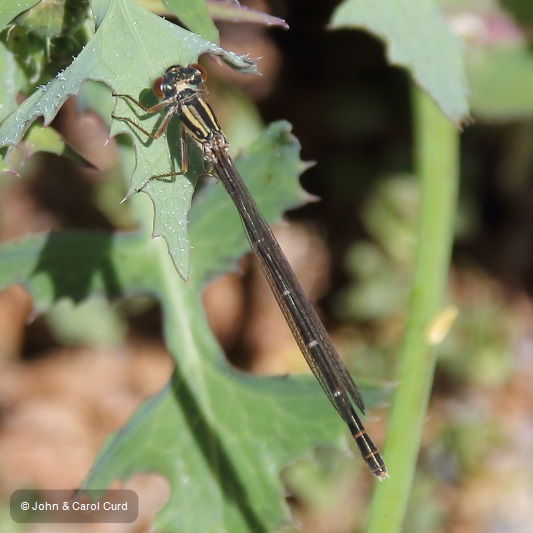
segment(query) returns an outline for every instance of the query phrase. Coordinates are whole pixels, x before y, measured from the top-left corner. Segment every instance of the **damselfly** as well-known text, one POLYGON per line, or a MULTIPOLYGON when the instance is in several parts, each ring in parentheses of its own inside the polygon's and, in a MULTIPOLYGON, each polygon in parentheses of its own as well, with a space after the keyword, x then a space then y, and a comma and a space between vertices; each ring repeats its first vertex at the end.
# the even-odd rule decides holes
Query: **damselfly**
POLYGON ((148 108, 128 94, 113 94, 128 99, 149 115, 166 109, 162 122, 154 133, 149 132, 129 118, 114 116, 113 118, 125 121, 152 139, 157 139, 164 133, 172 116, 177 115, 181 123, 182 171, 154 177, 158 178, 185 173, 187 169, 185 134, 189 135, 201 149, 209 170, 215 174, 228 192, 238 211, 251 246, 281 310, 309 366, 331 402, 347 425, 364 459, 375 476, 381 480, 388 475, 384 462, 377 448, 367 433, 354 407, 364 413, 364 402, 352 378, 338 354, 326 330, 302 289, 281 248, 242 179, 239 175, 228 152, 228 142, 222 131, 211 107, 202 97, 204 93, 205 71, 200 65, 183 66, 175 65, 168 68, 163 76, 154 81, 153 90, 160 102, 148 108))

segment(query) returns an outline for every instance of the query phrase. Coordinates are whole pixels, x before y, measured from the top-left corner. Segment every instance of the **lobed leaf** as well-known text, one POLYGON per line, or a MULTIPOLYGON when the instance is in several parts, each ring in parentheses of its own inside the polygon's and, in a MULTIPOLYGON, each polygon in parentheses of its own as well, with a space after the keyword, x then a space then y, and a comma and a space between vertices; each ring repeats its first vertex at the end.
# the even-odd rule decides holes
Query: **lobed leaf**
POLYGON ((163 0, 164 5, 179 18, 179 19, 188 29, 212 42, 219 42, 219 34, 217 29, 210 16, 209 10, 207 5, 206 0, 163 0))
MULTIPOLYGON (((115 479, 126 481, 138 472, 159 472, 170 481, 171 499, 157 515, 154 526, 159 531, 270 531, 289 517, 279 471, 297 456, 308 455, 317 444, 340 445, 347 437, 346 429, 313 377, 267 378, 250 377, 231 369, 209 330, 197 291, 193 291, 176 276, 174 268, 160 241, 147 241, 144 233, 113 235, 102 233, 70 232, 31 237, 0 247, 0 286, 18 282, 26 286, 33 296, 37 310, 43 311, 63 297, 79 302, 95 294, 105 294, 109 299, 142 291, 156 294, 164 310, 166 344, 178 365, 170 383, 164 390, 141 406, 125 427, 110 437, 100 452, 84 484, 84 488, 105 488, 115 479)), ((278 123, 270 127, 239 164, 245 179, 250 171, 258 203, 270 221, 279 218, 282 210, 279 198, 291 206, 305 197, 297 185, 297 178, 304 166, 298 159, 299 146, 289 133, 287 123, 278 123)), ((193 280, 198 289, 240 254, 246 245, 246 238, 232 205, 224 200, 223 186, 213 183, 201 196, 191 218, 191 234, 199 243, 193 254, 193 280), (222 240, 223 246, 210 246, 222 240)), ((363 392, 369 406, 381 400, 385 391, 380 387, 363 387, 363 392)))
MULTIPOLYGON (((171 64, 188 64, 197 61, 199 54, 206 53, 218 55, 237 68, 247 72, 256 72, 255 64, 248 59, 226 51, 198 36, 144 10, 132 2, 125 0, 94 0, 93 5, 94 15, 97 22, 97 31, 82 51, 68 67, 49 83, 35 92, 11 115, 0 126, 0 147, 16 145, 34 120, 43 115, 45 124, 49 124, 67 97, 78 93, 83 82, 88 79, 103 82, 117 93, 126 93, 138 98, 140 91, 151 86, 154 77, 163 72, 171 64)), ((132 177, 131 192, 143 189, 157 204, 164 203, 164 209, 170 211, 175 218, 172 226, 161 224, 159 218, 155 219, 154 236, 162 235, 167 241, 176 267, 184 279, 188 276, 189 243, 186 233, 186 214, 190 206, 195 180, 177 179, 170 195, 167 186, 159 180, 150 181, 151 177, 176 171, 177 165, 174 157, 169 156, 169 152, 175 152, 178 145, 176 135, 164 136, 154 142, 122 122, 115 120, 112 126, 112 135, 124 132, 134 135, 137 163, 132 177)), ((116 113, 120 116, 133 116, 133 109, 122 99, 118 99, 116 113)), ((143 119, 143 126, 149 130, 154 128, 158 117, 143 119)), ((198 162, 191 169, 198 172, 198 162)))
POLYGON ((365 0, 344 0, 334 11, 331 21, 331 28, 361 28, 374 34, 384 41, 388 58, 391 64, 407 68, 414 80, 438 105, 445 114, 454 122, 460 124, 468 115, 468 90, 462 54, 463 50, 460 41, 452 32, 437 8, 433 0, 383 0, 379 2, 369 2, 365 0))

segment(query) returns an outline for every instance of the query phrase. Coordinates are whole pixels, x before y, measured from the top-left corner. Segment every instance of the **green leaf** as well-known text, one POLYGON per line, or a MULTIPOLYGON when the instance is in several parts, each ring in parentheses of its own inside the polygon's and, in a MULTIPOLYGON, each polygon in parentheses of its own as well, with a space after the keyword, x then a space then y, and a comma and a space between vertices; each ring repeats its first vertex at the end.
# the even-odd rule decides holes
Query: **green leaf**
POLYGON ((492 0, 480 2, 479 0, 440 0, 452 25, 466 42, 465 62, 471 91, 470 98, 472 113, 476 119, 495 121, 521 120, 533 115, 533 98, 530 88, 533 81, 533 55, 531 51, 531 36, 528 28, 533 20, 533 4, 519 0, 492 0))
POLYGON ((462 46, 458 38, 453 34, 432 0, 383 0, 379 2, 368 2, 364 0, 346 0, 332 13, 331 28, 359 28, 369 31, 384 41, 388 58, 391 64, 407 68, 415 81, 438 105, 445 114, 455 123, 459 123, 466 118, 468 111, 468 91, 462 55, 462 46))
MULTIPOLYGON (((307 166, 299 160, 300 145, 290 132, 290 124, 281 121, 270 125, 260 139, 251 145, 243 156, 237 159, 237 168, 240 174, 246 178, 247 185, 267 220, 276 221, 282 212, 301 205, 312 199, 300 187, 295 177, 300 175, 307 166), (271 185, 274 180, 277 186, 271 185)), ((199 194, 190 215, 190 235, 193 246, 190 284, 195 288, 214 277, 235 267, 237 258, 248 250, 249 246, 236 209, 222 185, 208 187, 199 194)))
POLYGON ((170 12, 176 15, 179 19, 188 29, 212 42, 219 42, 219 36, 218 31, 212 20, 205 0, 163 0, 163 4, 168 8, 170 12))
POLYGON ((137 242, 139 237, 122 235, 116 236, 102 232, 65 231, 56 233, 32 236, 16 241, 9 242, 0 246, 0 289, 13 284, 22 284, 30 293, 33 299, 35 311, 41 313, 51 308, 55 302, 67 297, 74 302, 81 302, 96 294, 103 294, 110 300, 145 288, 151 282, 150 273, 154 270, 144 249, 147 244, 137 242), (136 268, 144 269, 146 278, 141 287, 131 275, 132 269, 123 263, 124 258, 136 262, 136 268))
POLYGON ((27 31, 32 32, 46 39, 51 39, 59 36, 66 31, 73 33, 79 24, 83 22, 88 6, 88 0, 78 0, 75 2, 64 0, 41 0, 39 3, 18 17, 16 22, 20 25, 27 31))
MULTIPOLYGON (((0 64, 0 76, 9 82, 8 90, 15 94, 22 93, 26 94, 45 84, 70 62, 80 51, 94 32, 94 24, 89 7, 89 0, 79 0, 75 2, 64 0, 43 0, 12 20, 0 35, 1 43, 9 52, 9 69, 5 69, 5 65, 0 64)), ((13 109, 3 110, 2 115, 7 116, 13 109)))
POLYGON ((467 56, 467 66, 472 90, 471 103, 474 116, 490 120, 504 120, 523 119, 533 116, 533 92, 531 88, 533 84, 533 55, 529 45, 521 44, 516 46, 505 46, 471 50, 467 56))
POLYGON ((215 19, 231 22, 254 23, 269 26, 278 26, 288 30, 288 24, 282 19, 254 9, 236 3, 216 0, 212 0, 207 3, 210 15, 215 19))
MULTIPOLYGON (((71 65, 45 86, 35 92, 11 115, 0 125, 0 146, 12 146, 19 142, 30 124, 39 116, 44 116, 45 124, 49 124, 67 97, 78 93, 83 82, 88 79, 104 82, 116 92, 130 94, 137 98, 142 91, 152 85, 153 79, 162 73, 171 64, 189 64, 196 61, 200 54, 209 53, 221 56, 223 60, 245 72, 256 72, 256 67, 252 61, 227 51, 138 7, 135 2, 124 0, 94 0, 93 5, 95 18, 98 24, 97 32, 71 65)), ((171 213, 176 217, 172 226, 161 225, 158 217, 155 222, 154 235, 162 235, 169 244, 171 255, 181 275, 186 278, 188 274, 189 244, 186 233, 186 216, 192 197, 194 180, 179 179, 169 195, 167 184, 160 180, 150 180, 152 176, 175 172, 179 166, 169 151, 175 153, 179 146, 178 137, 178 128, 170 128, 170 133, 154 142, 121 121, 115 120, 112 126, 112 135, 127 131, 134 136, 136 149, 137 163, 132 177, 131 192, 142 189, 158 204, 158 208, 171 213)), ((117 100, 116 114, 120 116, 133 116, 133 110, 122 97, 117 100)), ((152 131, 160 116, 143 119, 143 127, 152 131)), ((191 165, 191 172, 197 174, 202 162, 197 161, 191 165)))
MULTIPOLYGON (((164 241, 147 239, 143 229, 131 235, 81 232, 58 233, 24 239, 0 247, 0 286, 21 282, 32 293, 37 311, 49 310, 61 298, 77 303, 99 294, 109 299, 140 293, 153 294, 162 304, 166 344, 177 365, 170 385, 140 408, 127 426, 107 441, 83 486, 103 489, 114 479, 126 480, 137 472, 159 471, 169 479, 172 497, 156 518, 154 528, 160 531, 270 531, 289 516, 279 471, 295 457, 307 454, 318 444, 338 445, 348 437, 345 426, 313 378, 252 378, 230 369, 207 325, 197 290, 216 274, 234 264, 247 242, 238 217, 222 186, 214 183, 200 194, 189 223, 193 247, 190 286, 177 276, 174 264, 187 276, 187 213, 196 176, 204 170, 201 154, 191 142, 189 175, 151 181, 152 176, 179 169, 179 127, 172 123, 167 135, 153 142, 126 123, 114 120, 112 134, 127 133, 134 139, 137 161, 131 191, 143 188, 153 202, 156 219, 154 233, 165 234, 174 262, 170 259, 164 241)), ((171 64, 193 63, 202 52, 215 53, 245 72, 256 68, 247 58, 238 57, 123 0, 93 0, 97 31, 82 52, 58 77, 29 97, 0 127, 0 142, 9 147, 16 144, 37 116, 44 116, 47 125, 67 96, 77 94, 86 79, 102 82, 118 93, 129 94, 149 105, 155 101, 147 94, 153 79, 171 64)), ((305 165, 299 161, 299 147, 285 123, 273 124, 237 165, 269 221, 278 219, 283 207, 300 204, 305 198, 296 181, 305 165)), ((154 131, 161 116, 146 117, 124 99, 117 100, 116 114, 137 120, 148 131, 154 131)), ((382 388, 363 388, 369 406, 383 395, 382 388)), ((139 213, 148 203, 142 194, 130 198, 139 213)))
POLYGON ((67 144, 63 138, 57 131, 50 127, 44 128, 40 123, 33 123, 22 141, 15 150, 10 153, 8 163, 10 169, 16 169, 23 166, 27 159, 37 152, 44 152, 58 155, 62 155, 82 165, 90 167, 91 163, 75 150, 67 144))
POLYGON ((2 0, 2 3, 0 7, 0 31, 4 29, 7 25, 10 22, 17 16, 32 7, 36 5, 41 0, 2 0))
MULTIPOLYGON (((31 292, 38 312, 48 309, 60 298, 69 298, 78 303, 97 293, 112 298, 141 292, 157 295, 164 311, 166 345, 178 366, 169 386, 140 407, 126 427, 108 439, 84 484, 85 488, 104 488, 114 479, 126 480, 135 474, 150 471, 160 472, 170 480, 171 499, 156 517, 154 528, 159 531, 246 531, 272 531, 288 514, 279 471, 294 458, 306 455, 319 444, 340 446, 348 436, 344 425, 313 378, 252 378, 229 368, 207 325, 200 300, 200 290, 193 290, 179 278, 160 240, 148 241, 144 233, 112 235, 103 233, 72 232, 29 237, 0 247, 0 287, 21 282, 31 292)), ((298 144, 290 134, 286 123, 278 123, 271 126, 238 165, 269 222, 280 217, 280 197, 287 206, 300 203, 304 197, 297 184, 298 175, 305 166, 298 159, 298 144)), ((203 191, 191 217, 191 235, 193 239, 192 284, 200 289, 210 277, 234 261, 246 246, 246 237, 220 184, 212 183, 203 191)), ((384 398, 382 387, 361 387, 368 406, 384 398)), ((143 202, 145 197, 135 196, 132 202, 143 202)))
POLYGON ((0 42, 0 72, 5 74, 0 79, 0 122, 17 108, 16 96, 18 91, 23 84, 17 68, 15 60, 10 52, 6 48, 4 43, 0 42))
MULTIPOLYGON (((178 368, 168 387, 141 407, 125 427, 107 440, 82 488, 103 487, 118 478, 125 481, 138 472, 159 472, 169 479, 172 489, 170 499, 157 516, 153 527, 158 531, 194 531, 232 532, 247 531, 273 531, 288 515, 279 474, 282 468, 295 458, 307 454, 319 442, 341 444, 339 429, 314 380, 305 378, 253 378, 238 374, 225 367, 204 366, 201 378, 208 386, 201 395, 190 388, 189 379, 178 368), (205 411, 198 402, 198 395, 209 406, 205 411)), ((195 339, 190 341, 195 343, 206 339, 195 339)))
POLYGON ((531 36, 528 28, 533 20, 533 3, 517 0, 486 0, 482 2, 478 0, 440 0, 452 25, 467 43, 465 60, 469 83, 471 88, 470 101, 474 117, 491 121, 521 120, 533 116, 533 97, 530 88, 533 81, 533 55, 531 51, 531 36))
MULTIPOLYGON (((222 532, 274 531, 289 515, 284 499, 284 491, 279 474, 281 469, 297 457, 306 456, 317 443, 340 445, 343 429, 313 378, 253 378, 234 372, 224 364, 196 366, 189 361, 183 349, 181 353, 183 357, 168 387, 144 404, 134 415, 127 426, 107 440, 83 485, 84 489, 105 487, 114 479, 127 480, 135 474, 148 471, 163 473, 172 486, 170 499, 156 517, 153 529, 163 532, 185 531, 222 532), (195 372, 196 387, 191 383, 190 372, 195 372)), ((195 331, 195 336, 188 338, 190 350, 216 350, 211 341, 195 331)))
MULTIPOLYGON (((157 269, 152 258, 159 245, 146 239, 145 232, 130 236, 83 232, 65 232, 30 238, 0 246, 0 288, 15 283, 23 283, 33 295, 37 310, 41 312, 49 308, 54 302, 66 296, 79 303, 92 294, 104 294, 111 299, 138 291, 161 292, 166 295, 147 274, 157 269), (73 270, 69 264, 79 262, 80 266, 73 270)), ((251 145, 245 156, 237 159, 237 167, 245 178, 250 189, 268 221, 276 221, 285 209, 303 204, 309 198, 300 187, 297 178, 307 166, 299 160, 299 143, 290 132, 290 125, 284 121, 271 125, 257 141, 251 145)), ((191 286, 200 289, 213 277, 234 267, 237 259, 250 248, 235 207, 221 185, 214 183, 202 190, 191 213, 190 229, 193 245, 191 286)), ((175 225, 180 218, 168 212, 165 205, 159 204, 155 214, 161 224, 175 225)), ((175 180, 161 184, 170 195, 184 177, 180 176, 175 180)), ((174 272, 172 266, 166 275, 172 276, 174 272)))
MULTIPOLYGON (((154 262, 154 249, 160 248, 157 241, 150 242, 143 231, 130 235, 113 235, 101 232, 64 231, 47 235, 34 236, 0 246, 0 288, 17 283, 24 284, 33 296, 37 311, 42 312, 64 296, 79 303, 93 294, 103 294, 111 299, 141 291, 159 293, 157 277, 157 267, 154 262), (74 270, 70 264, 80 264, 74 270)), ((237 166, 242 172, 258 204, 269 221, 277 220, 285 208, 301 205, 308 197, 299 186, 297 178, 306 165, 299 160, 299 144, 289 131, 287 122, 278 122, 271 125, 257 141, 251 145, 247 155, 237 160, 237 166)), ((221 185, 213 183, 201 192, 191 214, 190 230, 194 245, 192 286, 200 288, 214 276, 233 267, 236 261, 248 248, 248 243, 235 208, 221 185)), ((168 190, 175 189, 176 183, 164 183, 168 190)), ((168 264, 170 277, 174 272, 173 267, 168 264)), ((136 196, 132 201, 142 200, 136 196)), ((176 220, 168 219, 170 225, 176 220)), ((163 250, 165 261, 168 256, 163 250)))
POLYGON ((54 338, 63 345, 80 345, 103 346, 118 345, 124 341, 127 331, 127 327, 125 319, 119 315, 106 299, 96 297, 88 299, 79 305, 75 305, 72 301, 64 299, 56 304, 46 315, 45 320, 54 338))

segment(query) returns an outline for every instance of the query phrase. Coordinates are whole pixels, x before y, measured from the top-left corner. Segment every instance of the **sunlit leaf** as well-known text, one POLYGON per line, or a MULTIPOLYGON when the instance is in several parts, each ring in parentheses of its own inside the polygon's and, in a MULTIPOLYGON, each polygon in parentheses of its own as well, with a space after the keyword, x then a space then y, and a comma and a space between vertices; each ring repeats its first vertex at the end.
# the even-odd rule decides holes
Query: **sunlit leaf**
POLYGON ((345 0, 335 9, 331 22, 332 28, 359 28, 374 34, 385 43, 387 57, 393 65, 405 67, 419 86, 426 91, 452 121, 459 123, 466 118, 468 111, 468 90, 463 62, 463 49, 459 40, 452 32, 441 14, 432 0, 419 1, 413 0, 385 0, 378 2, 369 2, 362 0, 345 0))

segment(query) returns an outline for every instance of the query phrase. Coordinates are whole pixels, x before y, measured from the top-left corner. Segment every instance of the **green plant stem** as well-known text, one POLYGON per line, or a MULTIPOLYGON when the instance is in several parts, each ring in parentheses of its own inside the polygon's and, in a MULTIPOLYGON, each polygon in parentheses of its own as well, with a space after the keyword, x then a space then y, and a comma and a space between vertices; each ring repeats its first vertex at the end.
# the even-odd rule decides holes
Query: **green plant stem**
POLYGON ((386 444, 383 453, 391 477, 375 487, 366 533, 387 533, 401 531, 412 485, 426 412, 433 381, 437 350, 429 342, 427 336, 429 326, 442 309, 447 279, 452 244, 458 182, 459 160, 459 134, 456 127, 449 122, 425 93, 414 87, 413 92, 415 137, 414 141, 416 173, 420 180, 421 196, 418 242, 411 299, 408 310, 409 316, 400 357, 398 384, 393 400, 386 444))

